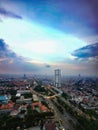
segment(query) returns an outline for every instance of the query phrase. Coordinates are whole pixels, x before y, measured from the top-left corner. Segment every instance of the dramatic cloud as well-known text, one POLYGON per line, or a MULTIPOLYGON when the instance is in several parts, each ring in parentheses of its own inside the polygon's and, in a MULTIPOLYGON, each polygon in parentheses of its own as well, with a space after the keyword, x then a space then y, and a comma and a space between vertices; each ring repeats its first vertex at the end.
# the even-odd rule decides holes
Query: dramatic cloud
POLYGON ((10 57, 11 58, 16 58, 16 54, 10 50, 8 46, 4 41, 3 39, 0 39, 0 58, 10 57))
POLYGON ((92 58, 97 57, 98 57, 98 43, 94 44, 92 44, 79 49, 74 51, 72 54, 74 56, 78 58, 89 58, 94 57, 92 58))
POLYGON ((22 5, 22 10, 20 11, 25 10, 27 17, 43 24, 45 24, 59 29, 64 31, 68 33, 77 34, 79 37, 79 34, 86 35, 88 35, 94 33, 98 33, 98 29, 97 31, 98 25, 98 5, 98 1, 96 0, 45 0, 41 1, 39 0, 35 1, 31 0, 25 1, 27 0, 23 0, 19 1, 17 3, 18 6, 22 1, 22 4, 26 6, 23 6, 22 5), (27 6, 29 7, 29 11, 28 12, 28 8, 24 8, 27 6))
MULTIPOLYGON (((36 64, 32 63, 32 64, 27 62, 27 59, 17 55, 17 54, 12 51, 11 50, 7 44, 5 43, 3 39, 0 39, 0 72, 2 73, 6 72, 4 73, 20 73, 24 72, 22 73, 27 72, 25 73, 34 72, 40 70, 40 69, 39 65, 35 63, 36 64)), ((44 67, 46 66, 44 65, 43 65, 44 67)))
POLYGON ((98 0, 41 0, 0 0, 0 34, 1 38, 5 39, 6 43, 1 39, 0 42, 0 73, 7 72, 23 73, 28 72, 37 72, 42 74, 44 73, 48 73, 54 72, 54 69, 58 68, 62 69, 63 73, 72 74, 92 74, 96 73, 98 75, 97 71, 98 61, 98 4, 98 0), (6 19, 2 22, 4 17, 6 19), (91 43, 97 43, 92 45, 91 43), (64 60, 64 64, 62 63, 64 60), (23 20, 16 20, 21 19, 23 20))
POLYGON ((72 54, 75 58, 74 57, 74 62, 75 60, 77 65, 78 64, 80 66, 84 66, 85 69, 83 70, 84 74, 86 72, 88 75, 90 71, 92 75, 93 74, 98 75, 98 43, 94 43, 96 44, 92 44, 79 49, 74 51, 72 54))
MULTIPOLYGON (((0 7, 0 15, 2 16, 9 17, 17 19, 22 19, 22 17, 12 12, 0 7)), ((1 17, 0 20, 2 19, 1 17)))
MULTIPOLYGON (((98 34, 98 14, 98 0, 41 0, 13 0, 15 1, 9 0, 1 0, 3 5, 3 7, 7 7, 6 9, 12 10, 12 12, 17 12, 17 14, 21 14, 26 18, 44 25, 53 27, 61 30, 67 33, 70 33, 81 37, 86 35, 88 36, 94 34, 98 34)), ((3 13, 6 12, 8 11, 3 11, 3 13)), ((9 15, 11 13, 10 11, 9 15)))

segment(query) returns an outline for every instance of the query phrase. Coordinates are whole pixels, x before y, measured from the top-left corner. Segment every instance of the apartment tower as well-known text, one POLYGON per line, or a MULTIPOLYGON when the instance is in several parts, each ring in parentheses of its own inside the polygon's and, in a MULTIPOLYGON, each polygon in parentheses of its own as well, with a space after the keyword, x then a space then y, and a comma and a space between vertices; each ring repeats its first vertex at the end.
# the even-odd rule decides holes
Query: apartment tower
POLYGON ((55 72, 55 87, 59 88, 60 86, 61 88, 61 70, 60 69, 56 69, 55 72))

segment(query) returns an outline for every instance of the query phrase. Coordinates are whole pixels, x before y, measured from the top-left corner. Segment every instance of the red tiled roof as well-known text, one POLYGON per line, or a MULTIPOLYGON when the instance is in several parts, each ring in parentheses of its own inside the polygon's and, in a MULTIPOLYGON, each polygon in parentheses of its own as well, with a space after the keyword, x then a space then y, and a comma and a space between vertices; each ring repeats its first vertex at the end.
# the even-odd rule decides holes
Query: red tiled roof
POLYGON ((41 104, 41 102, 34 102, 36 103, 32 103, 32 109, 35 109, 35 106, 38 106, 39 107, 41 111, 47 111, 49 109, 47 107, 41 104))
POLYGON ((6 109, 10 109, 15 105, 13 104, 15 103, 11 102, 7 104, 3 104, 0 108, 1 110, 6 109))
POLYGON ((40 108, 42 112, 43 111, 47 111, 49 109, 43 105, 42 104, 40 108))

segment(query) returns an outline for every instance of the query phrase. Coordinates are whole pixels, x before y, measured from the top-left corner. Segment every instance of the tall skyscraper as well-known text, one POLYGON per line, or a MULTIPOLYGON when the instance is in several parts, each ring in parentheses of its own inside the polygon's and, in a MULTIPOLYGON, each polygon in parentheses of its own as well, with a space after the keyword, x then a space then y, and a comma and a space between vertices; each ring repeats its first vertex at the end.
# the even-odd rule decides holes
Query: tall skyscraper
POLYGON ((56 69, 55 72, 55 85, 57 88, 61 87, 61 70, 60 69, 56 69))

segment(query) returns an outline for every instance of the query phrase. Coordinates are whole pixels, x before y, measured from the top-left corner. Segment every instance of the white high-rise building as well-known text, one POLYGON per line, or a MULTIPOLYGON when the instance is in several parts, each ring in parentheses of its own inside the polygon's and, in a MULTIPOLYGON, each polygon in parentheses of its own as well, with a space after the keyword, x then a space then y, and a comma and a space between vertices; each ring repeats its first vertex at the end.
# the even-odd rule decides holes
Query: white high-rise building
POLYGON ((60 69, 56 69, 55 72, 55 85, 57 88, 61 87, 61 70, 60 69))

